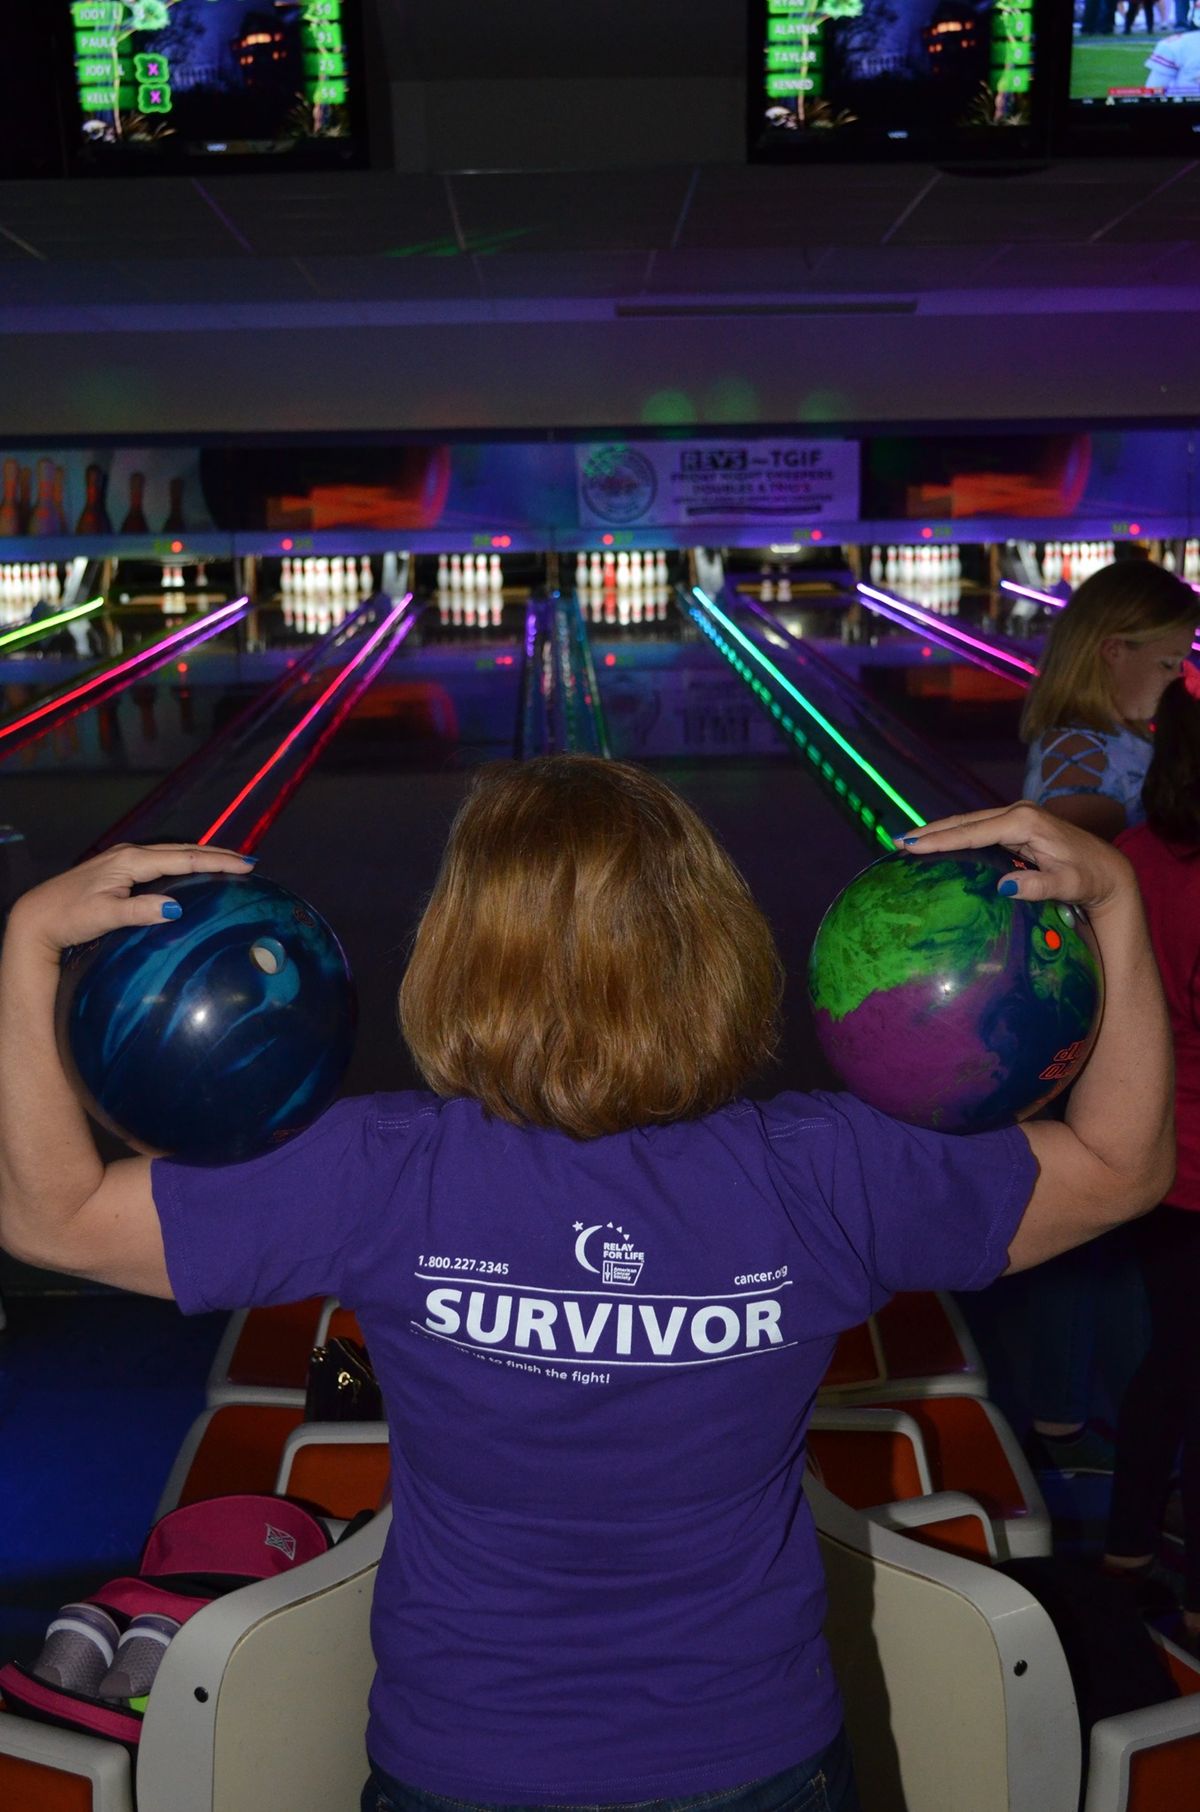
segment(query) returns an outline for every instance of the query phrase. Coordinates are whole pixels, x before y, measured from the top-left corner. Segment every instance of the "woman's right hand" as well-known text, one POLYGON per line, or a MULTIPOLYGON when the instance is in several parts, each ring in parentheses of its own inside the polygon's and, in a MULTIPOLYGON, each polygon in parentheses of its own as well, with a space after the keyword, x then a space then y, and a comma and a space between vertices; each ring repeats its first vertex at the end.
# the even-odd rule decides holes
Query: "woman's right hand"
POLYGON ((178 913, 163 910, 172 905, 168 891, 134 894, 134 886, 167 877, 207 872, 243 874, 251 869, 253 861, 231 850, 176 843, 147 846, 120 844, 37 886, 16 900, 9 917, 10 933, 31 938, 56 960, 64 948, 89 942, 113 929, 157 923, 178 913))
POLYGON ((1001 845, 1027 866, 1001 878, 998 887, 1006 895, 1032 901, 1049 899, 1082 906, 1091 917, 1102 916, 1114 902, 1136 895, 1136 880, 1128 860, 1111 844, 1025 800, 1012 805, 942 818, 902 837, 896 848, 919 855, 1001 845))

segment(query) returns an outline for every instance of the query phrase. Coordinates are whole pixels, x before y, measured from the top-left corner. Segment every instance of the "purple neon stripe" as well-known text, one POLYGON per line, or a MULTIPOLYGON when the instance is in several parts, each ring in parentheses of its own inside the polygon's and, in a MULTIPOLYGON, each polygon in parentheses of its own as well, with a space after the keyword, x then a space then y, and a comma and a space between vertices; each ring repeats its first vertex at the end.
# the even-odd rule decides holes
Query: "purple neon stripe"
POLYGON ((1032 676, 1036 676, 1036 668, 1030 663, 960 629, 952 626, 943 618, 935 616, 904 600, 878 590, 861 582, 856 587, 858 592, 903 613, 937 636, 946 636, 975 649, 990 659, 1006 663, 1032 676))
MULTIPOLYGON (((1031 599, 1048 606, 1058 609, 1064 609, 1069 600, 1061 599, 1003 578, 1000 582, 1000 588, 1031 599)), ((1185 581, 1194 592, 1200 593, 1200 584, 1190 581, 1185 581)), ((1200 637, 1191 643, 1193 652, 1200 653, 1200 637)))
POLYGON ((140 650, 128 660, 105 670, 71 691, 57 694, 19 719, 0 730, 0 739, 11 735, 50 714, 110 683, 114 680, 159 657, 167 650, 186 640, 192 646, 236 621, 234 613, 245 615, 249 599, 243 598, 226 605, 140 650))

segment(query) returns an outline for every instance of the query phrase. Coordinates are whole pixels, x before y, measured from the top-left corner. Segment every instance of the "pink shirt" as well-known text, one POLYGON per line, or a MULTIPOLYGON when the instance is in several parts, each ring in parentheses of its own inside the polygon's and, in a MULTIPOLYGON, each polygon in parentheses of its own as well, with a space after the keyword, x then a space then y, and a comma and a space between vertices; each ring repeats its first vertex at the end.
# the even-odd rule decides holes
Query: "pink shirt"
POLYGON ((1166 843, 1144 823, 1117 836, 1117 845, 1133 864, 1139 883, 1170 1014, 1176 1065, 1176 1102, 1177 1174, 1168 1199, 1178 1206, 1200 1211, 1200 850, 1182 850, 1166 843))

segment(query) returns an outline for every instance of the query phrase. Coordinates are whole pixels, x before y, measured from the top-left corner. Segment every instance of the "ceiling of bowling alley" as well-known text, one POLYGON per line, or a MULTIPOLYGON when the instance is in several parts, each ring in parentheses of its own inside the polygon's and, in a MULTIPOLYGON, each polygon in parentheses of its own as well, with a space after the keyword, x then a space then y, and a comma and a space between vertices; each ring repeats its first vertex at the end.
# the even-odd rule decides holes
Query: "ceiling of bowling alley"
POLYGON ((1200 274, 1200 162, 1154 159, 1064 161, 1009 177, 972 177, 914 164, 851 164, 815 169, 751 166, 744 163, 745 12, 737 0, 591 0, 526 0, 516 9, 484 0, 369 0, 369 59, 376 104, 375 169, 331 175, 236 175, 85 182, 0 181, 0 335, 136 334, 228 327, 390 327, 421 324, 742 319, 763 324, 785 309, 803 317, 957 315, 983 340, 997 316, 1013 313, 1138 317, 1124 344, 1146 338, 1148 317, 1193 316, 1200 274))

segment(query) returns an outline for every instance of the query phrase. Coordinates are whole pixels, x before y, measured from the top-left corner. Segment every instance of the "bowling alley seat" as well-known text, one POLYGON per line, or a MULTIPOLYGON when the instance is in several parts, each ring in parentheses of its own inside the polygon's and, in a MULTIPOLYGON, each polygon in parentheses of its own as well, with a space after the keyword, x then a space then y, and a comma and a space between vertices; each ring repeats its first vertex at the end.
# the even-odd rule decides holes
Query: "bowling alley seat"
POLYGON ((914 1397, 941 1394, 986 1396, 987 1376, 977 1348, 954 1299, 944 1292, 907 1292, 894 1296, 878 1313, 840 1337, 819 1392, 818 1402, 872 1402, 897 1396, 914 1397))
MULTIPOLYGON (((368 1692, 374 1669, 368 1627, 374 1580, 391 1516, 387 1509, 326 1553, 289 1572, 218 1598, 185 1623, 166 1649, 146 1705, 136 1765, 136 1812, 260 1812, 264 1802, 301 1812, 356 1806, 368 1770, 364 1739, 368 1692)), ((134 1812, 134 1763, 119 1744, 0 1713, 0 1803, 7 1812, 134 1812)))
MULTIPOLYGON (((367 1770, 364 1740, 367 1695, 373 1670, 368 1627, 374 1578, 388 1529, 386 1424, 379 1423, 282 1425, 279 1405, 238 1403, 207 1412, 201 1421, 268 1410, 259 1451, 244 1436, 222 1450, 228 1473, 220 1478, 211 1454, 204 1467, 213 1492, 193 1491, 198 1442, 189 1435, 156 1513, 216 1492, 264 1489, 287 1492, 324 1507, 336 1528, 365 1510, 375 1512, 329 1552, 272 1579, 242 1588, 204 1607, 180 1629, 166 1650, 147 1703, 136 1763, 136 1812, 260 1812, 266 1781, 270 1799, 296 1812, 321 1812, 356 1804, 367 1770), (251 1452, 256 1473, 236 1468, 251 1452)), ((134 1765, 120 1744, 31 1722, 0 1711, 0 1806, 7 1812, 134 1812, 134 1765)))
POLYGON ((1009 1425, 996 1407, 984 1398, 937 1395, 871 1406, 818 1403, 809 1424, 808 1453, 827 1489, 860 1512, 947 1492, 965 1494, 983 1509, 991 1528, 994 1550, 1002 1560, 1044 1555, 1051 1552, 1051 1521, 1034 1475, 1009 1425))
POLYGON ((308 1499, 336 1517, 348 1518, 382 1503, 388 1480, 388 1435, 386 1422, 305 1423, 302 1406, 282 1404, 269 1395, 260 1400, 223 1404, 201 1412, 184 1438, 155 1510, 156 1518, 181 1505, 232 1492, 285 1491, 308 1499))
POLYGON ((304 1405, 309 1356, 313 1348, 332 1336, 344 1335, 362 1342, 362 1335, 355 1317, 332 1297, 312 1297, 293 1304, 237 1311, 231 1315, 210 1369, 205 1400, 211 1405, 263 1400, 268 1392, 279 1404, 304 1405))
MULTIPOLYGON (((874 1812, 1078 1812, 1083 1751, 1077 1703, 1061 1642, 1047 1611, 1021 1584, 945 1539, 945 1528, 973 1520, 981 1535, 989 1519, 960 1494, 946 1494, 866 1513, 850 1508, 811 1475, 806 1483, 827 1579, 829 1603, 826 1631, 841 1689, 862 1800, 874 1812)), ((1200 1666, 1175 1645, 1151 1631, 1181 1698, 1101 1719, 1092 1726, 1087 1748, 1088 1781, 1081 1812, 1196 1812, 1200 1804, 1200 1666)))

